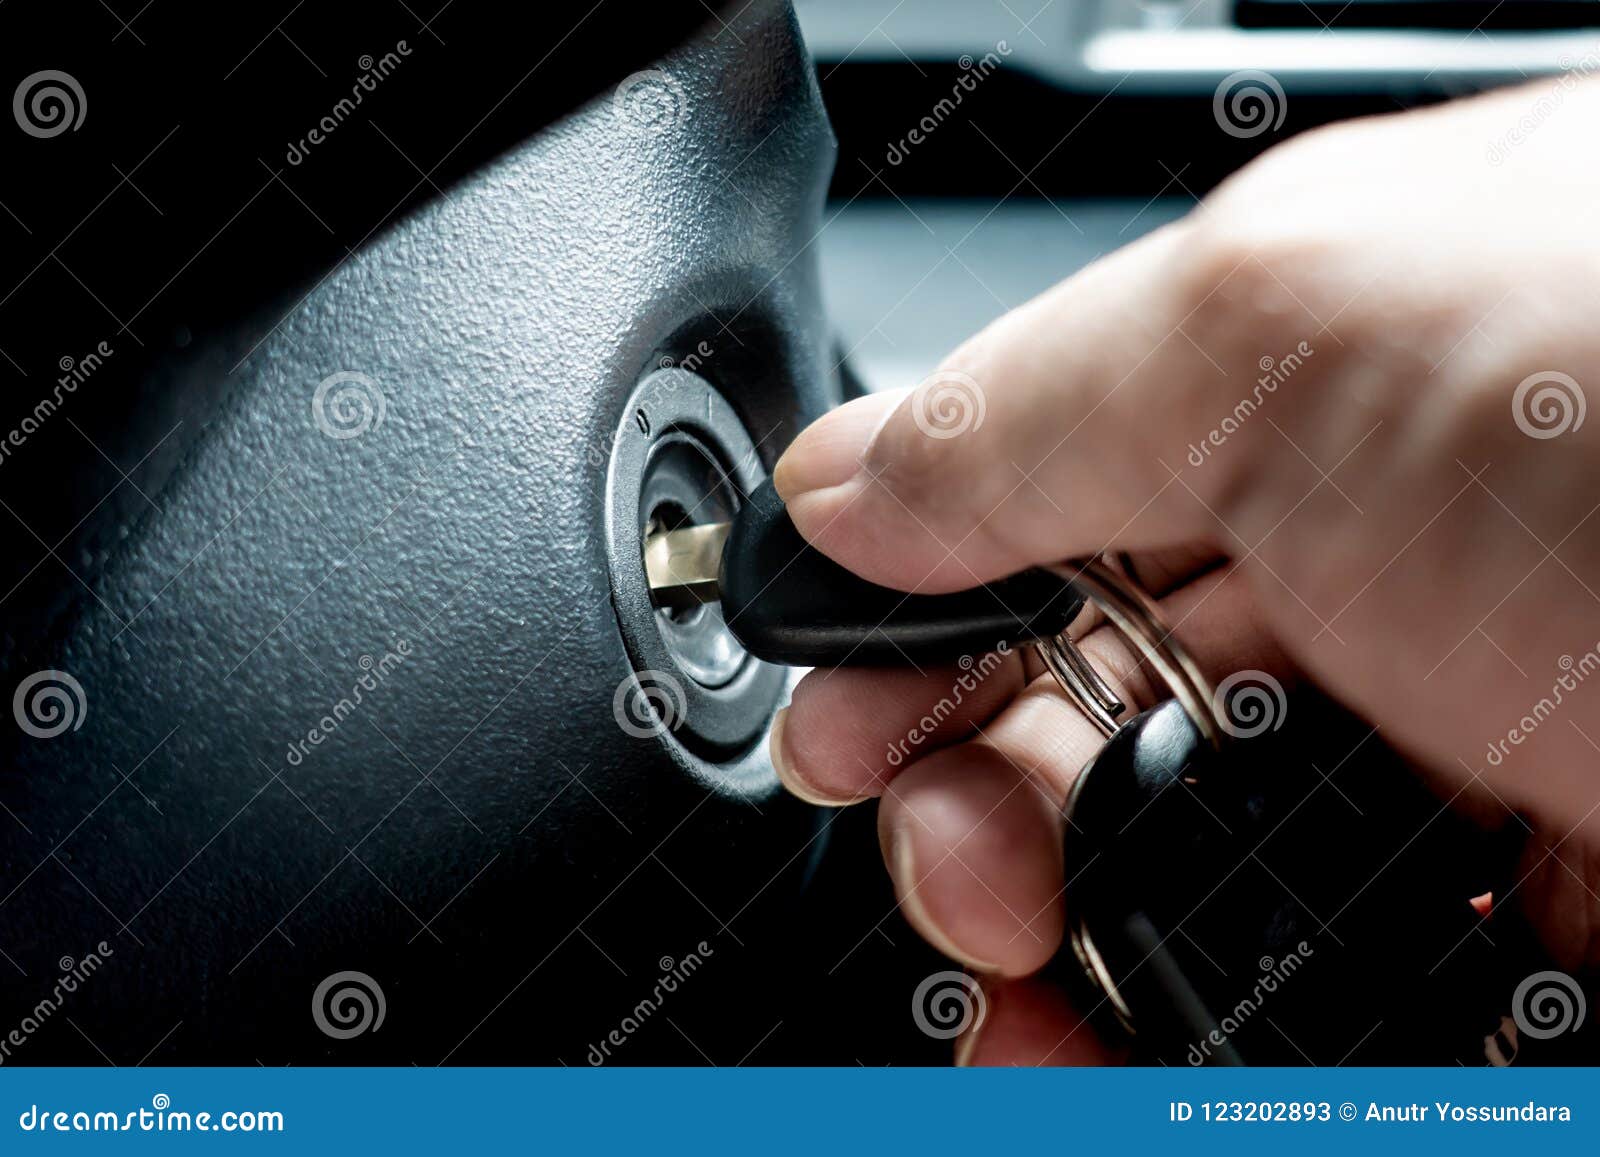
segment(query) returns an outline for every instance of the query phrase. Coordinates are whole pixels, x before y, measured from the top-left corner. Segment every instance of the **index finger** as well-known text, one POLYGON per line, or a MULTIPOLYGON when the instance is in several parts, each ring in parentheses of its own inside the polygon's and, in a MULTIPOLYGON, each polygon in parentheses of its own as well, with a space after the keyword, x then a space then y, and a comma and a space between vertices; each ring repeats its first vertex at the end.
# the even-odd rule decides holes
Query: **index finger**
POLYGON ((907 394, 868 396, 827 415, 801 434, 776 467, 775 482, 801 532, 819 548, 865 578, 898 588, 931 593, 968 587, 1035 565, 1113 547, 1134 550, 1218 539, 1204 500, 1229 484, 1228 470, 1214 467, 1176 485, 1188 441, 1215 405, 1211 396, 1237 390, 1217 363, 1257 374, 1253 342, 1209 334, 1210 354, 1198 348, 1185 331, 1206 278, 1192 252, 1190 224, 1181 222, 1135 242, 997 321, 950 356, 942 369, 907 394), (1221 346, 1232 339, 1241 348, 1231 354, 1221 346))

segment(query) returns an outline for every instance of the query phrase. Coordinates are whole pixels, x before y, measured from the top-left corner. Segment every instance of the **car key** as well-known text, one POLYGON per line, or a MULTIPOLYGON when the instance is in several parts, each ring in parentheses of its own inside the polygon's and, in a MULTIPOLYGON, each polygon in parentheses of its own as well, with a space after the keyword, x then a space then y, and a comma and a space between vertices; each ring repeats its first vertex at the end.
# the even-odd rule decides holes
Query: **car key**
POLYGON ((847 571, 804 542, 769 481, 752 493, 734 522, 650 534, 645 546, 645 567, 656 602, 667 607, 720 600, 727 626, 757 658, 792 665, 890 665, 947 660, 1020 642, 1033 642, 1062 686, 1111 739, 1078 777, 1064 811, 1069 944, 1052 967, 1106 1030, 1131 1033, 1139 1060, 1169 1064, 1483 1063, 1571 1056, 1593 1048, 1592 1035, 1519 1040, 1510 1004, 1520 982, 1548 968, 1532 934, 1508 911, 1480 918, 1468 897, 1505 887, 1487 868, 1508 858, 1454 816, 1371 734, 1351 733, 1351 719, 1315 695, 1276 699, 1266 725, 1242 726, 1140 594, 1099 563, 1034 570, 957 595, 926 596, 881 588, 847 571), (1124 723, 1121 705, 1075 649, 1065 633, 1090 601, 1137 646, 1174 697, 1124 723))
POLYGON ((1511 860, 1505 849, 1458 818, 1366 730, 1321 697, 1304 695, 1274 701, 1276 729, 1259 723, 1213 749, 1178 703, 1170 700, 1127 722, 1080 775, 1067 807, 1065 836, 1066 904, 1074 962, 1094 983, 1082 1003, 1130 1032, 1141 1061, 1170 1064, 1477 1064, 1505 1060, 1520 1047, 1524 1063, 1594 1047, 1590 1037, 1515 1040, 1513 997, 1524 978, 1551 968, 1530 932, 1508 908, 1485 920, 1469 905, 1469 897, 1511 884, 1492 869, 1511 860))
MULTIPOLYGON (((965 591, 933 596, 901 592, 863 580, 818 551, 800 536, 770 478, 750 493, 733 521, 670 529, 646 528, 643 564, 654 603, 666 609, 720 601, 724 623, 750 654, 769 662, 794 666, 893 666, 950 661, 1030 641, 1062 687, 1107 735, 1125 708, 1079 652, 1068 631, 1084 612, 1089 594, 1114 622, 1138 616, 1137 604, 1125 597, 1117 580, 1094 565, 1033 569, 965 591)), ((1200 704, 1193 699, 1198 672, 1157 667, 1197 718, 1200 704)))
POLYGON ((902 665, 955 659, 964 654, 989 652, 1004 644, 1054 637, 1067 628, 1082 610, 1084 598, 1062 577, 1041 567, 967 591, 938 595, 911 594, 882 587, 858 577, 815 549, 798 533, 770 479, 751 492, 734 522, 695 526, 646 535, 645 566, 655 604, 671 608, 720 600, 726 625, 748 652, 763 660, 793 666, 902 665))

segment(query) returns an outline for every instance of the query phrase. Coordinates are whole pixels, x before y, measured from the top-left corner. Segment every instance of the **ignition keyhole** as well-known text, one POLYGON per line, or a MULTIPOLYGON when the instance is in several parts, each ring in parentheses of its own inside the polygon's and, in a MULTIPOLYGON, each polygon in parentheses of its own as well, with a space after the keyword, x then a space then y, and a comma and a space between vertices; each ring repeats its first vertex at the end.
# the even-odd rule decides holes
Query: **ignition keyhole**
MULTIPOLYGON (((740 495, 716 455, 697 438, 683 429, 663 433, 645 468, 641 497, 641 547, 652 529, 674 530, 730 520, 739 507, 740 495)), ((749 657, 724 624, 720 606, 710 604, 673 608, 660 608, 655 611, 663 641, 677 663, 693 680, 711 689, 724 686, 736 677, 749 657)))

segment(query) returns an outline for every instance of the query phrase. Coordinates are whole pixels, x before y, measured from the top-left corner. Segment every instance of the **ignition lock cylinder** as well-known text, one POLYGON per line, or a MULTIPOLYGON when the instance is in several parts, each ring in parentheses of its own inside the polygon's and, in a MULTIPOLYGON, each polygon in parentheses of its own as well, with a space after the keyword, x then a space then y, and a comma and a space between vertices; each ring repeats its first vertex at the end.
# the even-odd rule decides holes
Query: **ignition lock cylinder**
POLYGON ((651 596, 645 565, 650 544, 666 534, 694 536, 700 528, 726 527, 767 476, 752 439, 728 402, 704 378, 671 366, 648 374, 628 399, 615 431, 607 483, 607 551, 618 623, 639 686, 662 693, 642 696, 660 717, 661 735, 691 771, 740 794, 761 794, 776 786, 762 743, 787 685, 787 672, 752 656, 729 630, 715 597, 658 604, 651 596))

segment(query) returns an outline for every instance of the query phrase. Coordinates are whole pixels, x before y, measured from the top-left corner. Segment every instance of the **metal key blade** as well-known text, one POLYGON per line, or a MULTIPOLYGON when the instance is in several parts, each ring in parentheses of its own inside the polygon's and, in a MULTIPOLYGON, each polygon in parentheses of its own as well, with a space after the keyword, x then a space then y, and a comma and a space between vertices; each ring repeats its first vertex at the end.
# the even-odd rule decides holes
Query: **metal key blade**
POLYGON ((651 529, 645 537, 644 562, 652 600, 656 606, 669 609, 685 609, 697 605, 717 602, 720 598, 718 578, 724 546, 732 524, 721 522, 669 530, 651 529))

